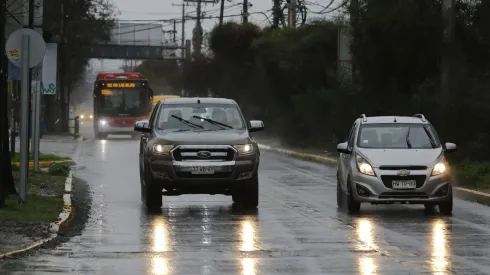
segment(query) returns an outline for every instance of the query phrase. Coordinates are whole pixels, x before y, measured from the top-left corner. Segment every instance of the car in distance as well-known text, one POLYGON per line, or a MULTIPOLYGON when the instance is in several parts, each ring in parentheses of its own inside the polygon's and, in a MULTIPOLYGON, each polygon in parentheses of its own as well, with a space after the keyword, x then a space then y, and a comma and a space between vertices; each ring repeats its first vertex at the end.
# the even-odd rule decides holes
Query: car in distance
POLYGON ((361 203, 383 204, 390 203, 400 203, 423 204, 427 210, 433 210, 437 205, 441 214, 451 214, 453 207, 453 197, 452 186, 448 172, 449 168, 445 157, 446 153, 456 150, 456 145, 452 143, 446 143, 442 145, 434 128, 428 120, 422 115, 418 114, 413 117, 399 117, 389 116, 367 117, 364 114, 354 122, 346 142, 338 144, 337 149, 340 154, 337 172, 337 201, 338 207, 347 206, 348 213, 356 213, 360 211, 361 203))
POLYGON ((162 196, 175 196, 187 194, 216 194, 231 195, 234 202, 248 208, 257 208, 259 200, 259 189, 258 170, 260 159, 260 153, 257 143, 249 134, 265 129, 262 121, 251 121, 247 124, 238 105, 234 100, 220 98, 172 98, 158 101, 148 121, 139 121, 134 125, 134 130, 142 133, 139 152, 141 197, 147 208, 158 208, 162 206, 162 196))

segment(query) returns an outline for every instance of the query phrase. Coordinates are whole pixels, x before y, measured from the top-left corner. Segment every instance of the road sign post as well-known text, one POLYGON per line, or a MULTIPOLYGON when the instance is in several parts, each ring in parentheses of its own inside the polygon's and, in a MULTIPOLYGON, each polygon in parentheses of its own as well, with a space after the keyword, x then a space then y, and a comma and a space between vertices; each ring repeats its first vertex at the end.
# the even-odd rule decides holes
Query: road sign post
MULTIPOLYGON (((16 66, 21 68, 22 75, 21 84, 21 114, 20 137, 20 184, 19 188, 21 200, 25 203, 27 199, 28 183, 29 145, 28 143, 29 139, 29 69, 38 65, 42 60, 45 54, 46 46, 42 36, 37 32, 31 29, 24 28, 16 31, 11 34, 8 39, 5 47, 7 58, 16 66)), ((39 135, 32 133, 34 138, 39 139, 39 135)), ((36 117, 34 123, 35 125, 39 117, 36 117)))

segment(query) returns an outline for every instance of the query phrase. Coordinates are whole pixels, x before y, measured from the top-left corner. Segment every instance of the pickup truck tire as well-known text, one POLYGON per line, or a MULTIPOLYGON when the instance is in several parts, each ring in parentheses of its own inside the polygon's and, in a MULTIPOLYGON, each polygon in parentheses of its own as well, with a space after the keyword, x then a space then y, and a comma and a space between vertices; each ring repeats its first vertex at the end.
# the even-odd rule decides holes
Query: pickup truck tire
POLYGON ((141 189, 143 199, 146 207, 149 209, 161 208, 162 204, 162 189, 158 187, 149 170, 145 169, 144 172, 144 185, 142 185, 142 191, 141 189))
POLYGON ((259 203, 259 185, 258 174, 257 174, 245 183, 233 193, 232 198, 233 202, 241 205, 246 208, 253 209, 257 208, 259 203))

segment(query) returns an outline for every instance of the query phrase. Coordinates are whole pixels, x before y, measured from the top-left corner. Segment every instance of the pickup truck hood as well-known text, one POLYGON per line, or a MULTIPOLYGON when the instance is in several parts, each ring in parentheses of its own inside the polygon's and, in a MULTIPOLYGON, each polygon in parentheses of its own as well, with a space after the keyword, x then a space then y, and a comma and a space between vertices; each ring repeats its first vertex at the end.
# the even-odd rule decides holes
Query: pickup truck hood
POLYGON ((163 130, 157 131, 158 135, 159 135, 158 139, 168 144, 179 145, 233 145, 250 143, 251 141, 247 130, 239 130, 231 129, 229 130, 205 131, 194 131, 176 132, 172 130, 163 130))
POLYGON ((364 156, 367 160, 373 167, 377 167, 385 165, 390 166, 402 166, 421 165, 430 167, 435 164, 442 152, 442 148, 428 149, 360 149, 359 147, 359 153, 364 156))

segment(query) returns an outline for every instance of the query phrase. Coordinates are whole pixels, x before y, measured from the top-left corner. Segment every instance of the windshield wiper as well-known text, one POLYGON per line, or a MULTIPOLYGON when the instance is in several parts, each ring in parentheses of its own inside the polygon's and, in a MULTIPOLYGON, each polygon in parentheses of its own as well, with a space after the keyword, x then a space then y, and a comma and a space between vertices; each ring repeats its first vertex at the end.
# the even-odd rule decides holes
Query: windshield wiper
POLYGON ((203 129, 204 127, 193 123, 182 118, 174 115, 171 115, 171 117, 175 118, 181 122, 192 127, 197 128, 203 129))
POLYGON ((190 129, 180 129, 173 131, 174 132, 181 132, 190 131, 190 129))
POLYGON ((192 116, 195 118, 202 119, 213 124, 224 127, 231 129, 233 129, 233 127, 229 125, 216 121, 211 119, 198 116, 194 116, 196 115, 192 116))
POLYGON ((431 144, 432 148, 436 148, 436 146, 435 141, 430 132, 426 127, 423 127, 423 128, 427 135, 431 144))
POLYGON ((412 148, 412 146, 410 142, 409 137, 411 128, 409 125, 406 136, 406 141, 408 148, 412 148))

